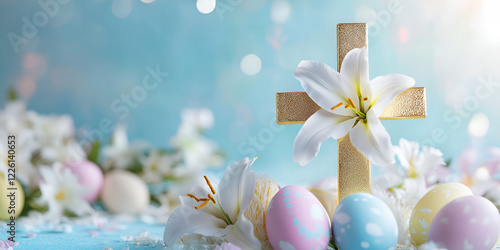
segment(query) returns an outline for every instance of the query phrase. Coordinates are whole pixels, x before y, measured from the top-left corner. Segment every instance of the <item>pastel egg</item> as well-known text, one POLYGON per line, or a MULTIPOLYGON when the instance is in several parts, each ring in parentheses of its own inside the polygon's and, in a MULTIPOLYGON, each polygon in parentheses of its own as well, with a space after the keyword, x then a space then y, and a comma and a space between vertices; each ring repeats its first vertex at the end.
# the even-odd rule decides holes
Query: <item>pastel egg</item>
POLYGON ((415 207, 410 218, 409 227, 409 231, 413 242, 417 245, 424 244, 427 240, 429 227, 434 217, 438 212, 442 208, 447 204, 455 199, 465 196, 471 196, 472 192, 468 187, 460 183, 446 183, 437 186, 424 195, 418 202, 415 207))
POLYGON ((18 217, 22 212, 24 205, 25 198, 23 189, 21 185, 17 180, 13 181, 13 185, 10 185, 10 181, 8 181, 4 174, 0 173, 0 190, 2 190, 2 194, 0 197, 0 220, 5 221, 9 221, 11 218, 11 216, 18 217), (12 190, 7 189, 12 187, 12 190))
POLYGON ((102 187, 103 183, 103 174, 101 170, 97 165, 90 161, 84 160, 78 161, 65 163, 65 167, 70 169, 73 174, 77 176, 79 182, 87 191, 86 195, 83 196, 83 199, 91 203, 95 201, 98 197, 102 187))
POLYGON ((499 231, 500 221, 500 215, 494 204, 484 197, 476 196, 465 196, 450 202, 437 213, 432 222, 429 231, 429 240, 434 242, 449 249, 492 249, 496 243, 499 231))
POLYGON ((139 177, 127 171, 121 170, 115 170, 105 175, 101 195, 101 199, 108 210, 115 213, 119 213, 136 214, 142 211, 149 204, 150 196, 147 186, 139 177))
POLYGON ((278 191, 271 201, 266 216, 266 225, 268 237, 274 249, 326 249, 329 243, 330 237, 330 225, 328 216, 326 211, 318 199, 310 192, 306 189, 299 186, 291 185, 285 187, 278 191))
POLYGON ((337 183, 338 183, 337 178, 333 177, 327 177, 317 182, 311 187, 309 189, 318 199, 322 204, 326 210, 330 218, 332 218, 334 212, 338 202, 338 198, 337 183))
POLYGON ((368 193, 355 193, 345 198, 340 202, 335 211, 332 221, 332 228, 334 240, 337 247, 342 250, 373 249, 395 249, 397 244, 399 231, 397 222, 395 217, 388 205, 378 198, 368 193))

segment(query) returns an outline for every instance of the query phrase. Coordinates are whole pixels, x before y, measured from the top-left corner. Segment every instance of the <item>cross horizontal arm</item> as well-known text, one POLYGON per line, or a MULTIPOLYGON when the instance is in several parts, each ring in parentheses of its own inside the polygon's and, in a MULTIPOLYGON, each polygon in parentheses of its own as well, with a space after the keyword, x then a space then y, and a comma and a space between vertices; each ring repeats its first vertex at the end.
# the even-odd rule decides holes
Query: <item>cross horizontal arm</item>
MULTIPOLYGON (((306 92, 282 92, 276 94, 277 119, 277 123, 281 125, 292 124, 303 124, 313 114, 321 108, 308 96, 306 92)), ((394 101, 389 104, 384 110, 382 114, 379 118, 383 120, 426 118, 426 110, 425 87, 416 87, 408 89, 397 96, 394 101)))

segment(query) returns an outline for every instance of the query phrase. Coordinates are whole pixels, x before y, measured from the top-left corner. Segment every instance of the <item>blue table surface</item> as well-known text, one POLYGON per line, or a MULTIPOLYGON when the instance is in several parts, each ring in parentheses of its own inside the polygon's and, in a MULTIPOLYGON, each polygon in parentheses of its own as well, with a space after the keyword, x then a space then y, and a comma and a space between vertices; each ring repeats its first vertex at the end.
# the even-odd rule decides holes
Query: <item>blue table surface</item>
MULTIPOLYGON (((19 229, 16 230, 16 242, 20 243, 13 249, 104 249, 108 248, 117 249, 164 249, 162 242, 165 225, 161 224, 147 224, 139 221, 125 223, 118 222, 122 227, 112 231, 99 230, 95 225, 91 224, 77 225, 69 223, 72 232, 59 232, 62 230, 54 230, 50 225, 35 227, 36 232, 31 229, 27 230, 23 225, 19 225, 19 229), (139 245, 133 241, 128 241, 121 238, 124 237, 135 237, 140 235, 146 231, 150 237, 161 239, 157 243, 148 245, 139 245), (29 238, 27 233, 36 233, 35 237, 29 238), (98 232, 92 235, 91 231, 98 232)), ((5 240, 8 236, 6 226, 0 226, 2 230, 0 234, 0 240, 5 240)), ((5 224, 2 220, 0 223, 5 224)))

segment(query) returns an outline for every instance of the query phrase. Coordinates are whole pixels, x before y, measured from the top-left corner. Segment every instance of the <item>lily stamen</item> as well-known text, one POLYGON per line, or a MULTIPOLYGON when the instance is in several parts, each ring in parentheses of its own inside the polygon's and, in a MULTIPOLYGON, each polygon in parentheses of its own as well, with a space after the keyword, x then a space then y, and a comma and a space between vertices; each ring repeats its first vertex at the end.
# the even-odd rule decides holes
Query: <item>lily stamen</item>
POLYGON ((208 204, 209 202, 210 201, 205 201, 204 203, 198 206, 195 206, 195 210, 196 208, 197 210, 202 208, 208 204))
POLYGON ((350 106, 351 106, 356 109, 356 105, 355 107, 354 103, 351 98, 348 98, 348 100, 350 104, 350 106))
POLYGON ((204 177, 206 181, 206 182, 210 188, 212 193, 215 194, 216 193, 214 188, 212 186, 209 180, 205 174, 204 177))
POLYGON ((368 97, 364 97, 363 100, 366 101, 368 100, 368 97))
POLYGON ((333 110, 343 105, 343 103, 338 103, 338 104, 332 107, 331 110, 333 110))
POLYGON ((215 205, 216 202, 213 196, 212 197, 212 193, 211 195, 209 192, 208 197, 215 205))
POLYGON ((188 193, 187 196, 194 199, 197 203, 198 202, 201 200, 192 194, 188 193))

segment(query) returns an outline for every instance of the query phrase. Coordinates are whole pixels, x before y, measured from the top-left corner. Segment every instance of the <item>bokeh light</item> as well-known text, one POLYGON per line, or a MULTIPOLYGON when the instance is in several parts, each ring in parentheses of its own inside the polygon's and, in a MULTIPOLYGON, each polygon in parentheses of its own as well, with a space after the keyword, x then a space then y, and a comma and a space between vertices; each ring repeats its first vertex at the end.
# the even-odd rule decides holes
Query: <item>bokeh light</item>
POLYGON ((276 23, 281 24, 285 22, 289 19, 291 12, 291 8, 290 3, 286 0, 276 0, 272 3, 271 10, 271 19, 276 23))
POLYGON ((121 18, 125 18, 130 14, 132 9, 132 5, 131 0, 113 0, 111 8, 112 12, 116 17, 121 18))
POLYGON ((26 99, 31 97, 35 93, 36 87, 36 83, 32 78, 28 77, 24 77, 20 79, 15 87, 17 92, 21 97, 26 99))
POLYGON ((241 61, 240 66, 242 71, 246 74, 250 75, 254 75, 260 72, 261 68, 261 60, 257 55, 253 54, 247 54, 241 61))
POLYGON ((488 131, 489 127, 489 120, 487 116, 485 114, 481 113, 476 113, 472 118, 469 124, 468 129, 470 134, 475 137, 481 137, 485 136, 488 131))
POLYGON ((215 9, 216 5, 216 0, 197 0, 196 5, 196 7, 199 12, 203 14, 208 14, 212 12, 215 9))

